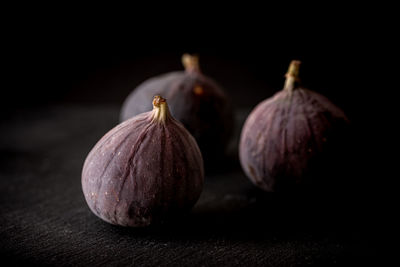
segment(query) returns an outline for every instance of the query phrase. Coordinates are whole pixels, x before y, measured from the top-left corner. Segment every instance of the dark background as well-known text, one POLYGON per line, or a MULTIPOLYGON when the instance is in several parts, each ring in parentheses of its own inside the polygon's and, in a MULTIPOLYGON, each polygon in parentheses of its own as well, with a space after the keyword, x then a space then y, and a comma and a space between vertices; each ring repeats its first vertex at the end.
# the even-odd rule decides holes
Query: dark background
MULTIPOLYGON (((221 12, 172 15, 168 14, 145 16, 138 9, 130 15, 115 13, 112 17, 100 14, 101 20, 85 18, 86 10, 76 19, 75 15, 58 17, 59 13, 44 16, 40 13, 21 20, 22 14, 5 28, 2 53, 5 67, 1 101, 2 122, 1 167, 2 256, 13 263, 61 265, 108 264, 130 264, 153 265, 166 264, 241 265, 245 264, 282 266, 303 265, 340 265, 348 261, 357 263, 384 259, 377 254, 379 240, 386 237, 389 177, 381 174, 380 163, 387 160, 380 151, 381 144, 375 140, 382 135, 373 125, 380 125, 376 81, 384 66, 380 61, 386 51, 386 30, 368 15, 354 17, 354 9, 343 12, 335 10, 329 14, 323 9, 315 17, 299 16, 296 12, 271 18, 272 11, 250 13, 245 10, 223 17, 221 12), (128 230, 109 226, 96 219, 85 206, 79 187, 81 165, 88 151, 105 132, 116 124, 120 106, 129 92, 147 78, 170 71, 182 69, 179 57, 186 52, 199 54, 202 71, 218 81, 230 96, 238 115, 246 114, 258 103, 282 88, 287 67, 292 59, 302 60, 301 76, 304 86, 324 94, 345 111, 352 122, 357 153, 354 159, 355 172, 343 173, 346 178, 361 181, 354 195, 356 208, 325 220, 309 221, 306 215, 295 213, 283 216, 287 221, 270 219, 265 207, 275 209, 270 216, 282 216, 271 197, 260 193, 249 183, 237 165, 225 172, 210 175, 205 195, 216 197, 219 204, 202 200, 191 218, 174 226, 152 230, 128 230), (237 200, 233 191, 246 198, 237 200), (120 24, 113 24, 114 16, 120 24)), ((238 133, 244 118, 239 119, 238 133)))
MULTIPOLYGON (((231 93, 235 105, 242 107, 252 105, 281 88, 284 81, 283 77, 291 59, 298 59, 303 62, 302 77, 304 85, 315 89, 327 95, 350 113, 360 104, 360 87, 364 86, 376 54, 369 42, 373 37, 367 33, 366 25, 337 25, 333 22, 322 26, 312 21, 303 25, 298 29, 284 29, 256 22, 252 23, 227 25, 209 25, 183 28, 179 30, 168 27, 135 26, 126 30, 84 26, 78 25, 27 24, 18 32, 13 32, 10 39, 5 41, 11 48, 3 52, 11 65, 7 69, 13 82, 7 91, 12 96, 4 102, 13 107, 68 102, 121 103, 131 89, 147 78, 173 70, 181 70, 180 57, 184 52, 192 52, 200 54, 202 67, 206 73, 218 80, 231 93), (248 90, 249 94, 243 94, 243 90, 248 90)), ((364 87, 362 92, 366 95, 371 94, 372 87, 364 87)))

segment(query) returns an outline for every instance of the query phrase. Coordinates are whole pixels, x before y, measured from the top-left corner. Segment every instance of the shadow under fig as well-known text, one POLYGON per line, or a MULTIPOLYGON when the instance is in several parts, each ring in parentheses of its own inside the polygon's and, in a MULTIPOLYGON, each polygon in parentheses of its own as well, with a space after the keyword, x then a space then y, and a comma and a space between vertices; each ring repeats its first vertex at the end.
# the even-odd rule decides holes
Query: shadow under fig
POLYGON ((230 205, 222 205, 218 208, 195 210, 189 214, 169 221, 161 225, 138 229, 115 227, 116 232, 124 234, 131 234, 135 236, 151 236, 158 238, 172 240, 206 240, 212 238, 218 238, 236 241, 252 241, 281 239, 296 239, 304 234, 316 237, 334 234, 336 236, 347 236, 356 230, 363 220, 359 212, 354 212, 359 208, 350 196, 332 199, 326 196, 314 195, 305 196, 300 194, 290 196, 264 192, 254 187, 250 187, 246 189, 245 195, 241 201, 237 201, 237 207, 234 199, 230 205))

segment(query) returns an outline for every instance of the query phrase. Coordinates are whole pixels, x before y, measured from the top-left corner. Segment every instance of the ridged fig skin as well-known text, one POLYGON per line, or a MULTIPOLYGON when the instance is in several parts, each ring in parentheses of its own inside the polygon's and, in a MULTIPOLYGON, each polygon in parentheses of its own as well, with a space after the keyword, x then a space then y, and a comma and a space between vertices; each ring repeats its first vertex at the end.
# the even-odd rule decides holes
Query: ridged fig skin
POLYGON ((82 186, 84 195, 88 205, 93 213, 105 221, 116 225, 137 227, 160 223, 170 216, 190 210, 201 194, 204 177, 204 173, 202 156, 196 142, 183 125, 168 115, 164 123, 153 119, 152 111, 134 117, 120 124, 107 133, 95 146, 88 155, 85 161, 82 174, 82 186))
POLYGON ((124 121, 140 113, 149 111, 152 108, 149 101, 155 95, 162 95, 167 99, 171 112, 175 119, 181 122, 190 133, 194 136, 207 163, 225 155, 226 149, 233 130, 233 112, 231 104, 223 89, 212 79, 198 71, 176 71, 151 78, 134 89, 124 102, 120 116, 120 121, 124 121))
POLYGON ((271 192, 276 191, 288 191, 306 186, 310 186, 316 182, 311 179, 324 180, 323 173, 329 174, 332 169, 327 168, 337 168, 338 156, 345 151, 340 151, 343 147, 346 134, 349 128, 349 121, 343 111, 330 102, 327 98, 313 91, 302 88, 296 88, 292 90, 284 90, 280 91, 270 98, 257 105, 248 117, 243 127, 239 147, 240 161, 243 169, 252 182, 263 190, 271 192))

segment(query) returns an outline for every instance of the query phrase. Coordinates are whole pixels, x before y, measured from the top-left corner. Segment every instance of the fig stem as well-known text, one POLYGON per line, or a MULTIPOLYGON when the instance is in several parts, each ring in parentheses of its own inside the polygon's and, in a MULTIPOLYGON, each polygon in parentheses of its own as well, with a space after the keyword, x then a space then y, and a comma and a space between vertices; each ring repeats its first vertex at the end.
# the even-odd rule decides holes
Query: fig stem
POLYGON ((152 115, 153 121, 164 122, 165 122, 168 117, 170 114, 168 106, 166 101, 167 100, 162 97, 158 95, 155 95, 153 99, 153 108, 152 115))
POLYGON ((301 62, 297 60, 292 60, 289 66, 289 68, 285 76, 286 78, 284 89, 285 90, 293 91, 297 82, 299 82, 299 70, 301 62))
POLYGON ((192 55, 185 53, 182 57, 182 63, 184 67, 187 72, 200 72, 199 61, 199 57, 196 55, 192 55))

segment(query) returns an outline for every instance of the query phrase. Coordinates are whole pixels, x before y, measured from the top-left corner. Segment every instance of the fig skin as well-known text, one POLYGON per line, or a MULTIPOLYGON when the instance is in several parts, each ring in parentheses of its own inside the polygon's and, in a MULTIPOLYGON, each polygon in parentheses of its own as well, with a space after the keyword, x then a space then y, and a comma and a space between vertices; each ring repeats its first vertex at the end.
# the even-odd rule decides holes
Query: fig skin
POLYGON ((256 106, 247 118, 242 130, 239 147, 239 154, 242 167, 249 179, 258 187, 269 192, 277 191, 308 190, 328 189, 335 177, 326 178, 333 173, 334 169, 340 167, 340 157, 343 157, 347 143, 346 136, 349 132, 349 121, 343 111, 337 107, 325 97, 315 92, 301 87, 297 84, 298 78, 299 61, 292 61, 288 72, 285 87, 282 91, 277 92, 274 96, 263 101, 256 106))
POLYGON ((185 66, 185 71, 178 71, 169 73, 154 77, 144 82, 131 92, 123 104, 120 116, 120 121, 124 121, 138 114, 151 110, 151 106, 148 101, 155 95, 162 95, 166 97, 172 115, 183 124, 188 131, 194 136, 206 161, 206 167, 215 161, 224 157, 229 140, 233 131, 233 112, 231 104, 223 89, 212 79, 202 73, 199 68, 198 57, 185 54, 182 58, 183 65, 185 66))
POLYGON ((101 138, 88 155, 83 166, 82 177, 82 189, 88 205, 93 213, 108 223, 124 226, 137 227, 160 223, 172 216, 181 214, 189 210, 195 203, 201 194, 204 178, 204 173, 202 156, 195 140, 180 122, 174 119, 170 114, 165 99, 155 96, 153 102, 153 110, 134 117, 118 125, 101 138))

